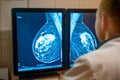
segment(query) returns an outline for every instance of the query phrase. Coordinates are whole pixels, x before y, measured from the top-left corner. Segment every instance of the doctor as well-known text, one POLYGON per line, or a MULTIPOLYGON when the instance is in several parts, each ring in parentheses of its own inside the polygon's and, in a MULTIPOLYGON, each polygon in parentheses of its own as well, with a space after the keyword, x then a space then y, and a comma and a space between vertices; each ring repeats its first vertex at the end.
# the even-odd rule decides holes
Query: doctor
POLYGON ((97 11, 96 17, 96 23, 95 27, 98 38, 103 44, 97 49, 89 54, 87 54, 77 59, 73 67, 64 74, 63 79, 64 80, 120 80, 120 0, 101 0, 101 2, 97 11))

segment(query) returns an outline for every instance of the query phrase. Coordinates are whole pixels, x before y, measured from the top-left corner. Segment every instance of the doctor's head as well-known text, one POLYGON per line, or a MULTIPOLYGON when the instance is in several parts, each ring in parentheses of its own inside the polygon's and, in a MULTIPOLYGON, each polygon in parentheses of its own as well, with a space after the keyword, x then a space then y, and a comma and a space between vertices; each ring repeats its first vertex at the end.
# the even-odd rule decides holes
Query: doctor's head
POLYGON ((106 40, 115 36, 116 36, 120 35, 120 0, 101 0, 101 2, 97 11, 96 18, 96 22, 95 26, 96 32, 97 35, 99 40, 102 41, 106 40))

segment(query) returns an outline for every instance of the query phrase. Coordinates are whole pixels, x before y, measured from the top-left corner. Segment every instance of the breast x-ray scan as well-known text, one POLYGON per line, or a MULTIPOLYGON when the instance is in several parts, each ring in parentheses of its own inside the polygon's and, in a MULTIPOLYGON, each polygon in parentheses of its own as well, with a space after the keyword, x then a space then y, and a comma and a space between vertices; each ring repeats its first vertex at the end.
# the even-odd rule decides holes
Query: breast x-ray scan
POLYGON ((45 63, 51 63, 56 61, 60 59, 62 46, 62 20, 61 22, 62 18, 62 14, 60 13, 47 13, 45 14, 46 18, 46 22, 45 23, 39 30, 36 34, 33 41, 32 46, 32 50, 35 57, 38 61, 45 63))
POLYGON ((17 39, 14 37, 15 39, 13 40, 17 40, 16 43, 14 46, 16 52, 15 53, 16 58, 13 59, 17 60, 17 65, 18 67, 17 68, 18 72, 41 70, 61 68, 63 67, 62 42, 62 35, 63 21, 62 23, 63 17, 63 11, 61 8, 60 10, 54 9, 19 9, 20 8, 12 10, 17 12, 12 12, 15 13, 15 18, 13 15, 14 23, 16 20, 16 24, 15 22, 13 28, 13 31, 17 33, 14 33, 17 38, 17 39))
POLYGON ((95 35, 94 27, 95 23, 95 13, 87 13, 78 11, 74 12, 71 11, 69 14, 70 16, 69 15, 70 19, 70 24, 69 22, 70 28, 70 66, 72 66, 74 62, 75 62, 77 58, 89 52, 94 50, 95 48, 96 50, 97 45, 97 41, 95 35))

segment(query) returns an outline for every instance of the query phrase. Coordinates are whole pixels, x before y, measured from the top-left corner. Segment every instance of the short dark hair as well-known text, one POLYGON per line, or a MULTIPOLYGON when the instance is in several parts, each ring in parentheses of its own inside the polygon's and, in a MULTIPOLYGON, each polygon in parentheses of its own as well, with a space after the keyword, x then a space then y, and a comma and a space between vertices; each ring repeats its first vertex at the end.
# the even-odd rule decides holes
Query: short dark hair
POLYGON ((103 13, 104 14, 110 17, 110 19, 111 17, 116 30, 120 33, 120 0, 102 0, 99 6, 99 13, 98 11, 100 17, 103 13))

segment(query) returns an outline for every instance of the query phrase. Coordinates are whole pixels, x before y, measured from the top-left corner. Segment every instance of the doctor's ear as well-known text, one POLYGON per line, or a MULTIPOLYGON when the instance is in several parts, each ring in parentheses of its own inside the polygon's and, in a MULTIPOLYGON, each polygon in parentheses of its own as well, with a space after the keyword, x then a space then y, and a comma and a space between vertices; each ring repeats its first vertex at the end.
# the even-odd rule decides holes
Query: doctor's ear
POLYGON ((109 20, 108 16, 103 15, 102 18, 101 22, 102 21, 101 25, 102 23, 102 27, 101 27, 103 31, 107 31, 109 28, 110 27, 109 20))

